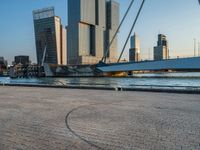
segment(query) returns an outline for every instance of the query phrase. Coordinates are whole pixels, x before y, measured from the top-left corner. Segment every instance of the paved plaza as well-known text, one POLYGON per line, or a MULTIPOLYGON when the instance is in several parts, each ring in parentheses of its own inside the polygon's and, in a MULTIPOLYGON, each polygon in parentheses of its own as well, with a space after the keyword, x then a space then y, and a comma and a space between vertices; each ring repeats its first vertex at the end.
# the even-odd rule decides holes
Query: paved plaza
POLYGON ((200 150, 200 95, 141 92, 126 92, 98 90, 61 89, 55 88, 18 87, 6 87, 0 86, 0 150, 60 150, 96 150, 96 149, 130 150, 200 150))

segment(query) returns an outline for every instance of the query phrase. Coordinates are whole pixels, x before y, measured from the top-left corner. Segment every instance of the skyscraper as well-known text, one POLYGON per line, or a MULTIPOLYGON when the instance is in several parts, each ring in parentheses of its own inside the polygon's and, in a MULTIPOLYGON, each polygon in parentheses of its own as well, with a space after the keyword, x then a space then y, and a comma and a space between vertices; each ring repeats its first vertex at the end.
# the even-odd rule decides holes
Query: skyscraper
POLYGON ((140 43, 139 38, 136 34, 135 32, 134 34, 131 38, 130 43, 130 47, 131 45, 129 52, 129 61, 136 62, 141 61, 140 50, 140 43))
POLYGON ((168 42, 166 36, 162 34, 159 34, 158 37, 157 45, 158 46, 154 47, 154 60, 157 60, 155 61, 160 60, 169 59, 169 55, 168 42))
POLYGON ((66 53, 66 33, 65 28, 61 25, 61 21, 60 17, 56 16, 55 15, 53 7, 47 8, 46 8, 33 11, 33 15, 35 32, 36 51, 37 55, 37 61, 39 65, 42 65, 43 61, 43 59, 45 63, 58 64, 65 64, 67 63, 62 60, 67 60, 62 58, 68 56, 64 56, 66 53), (46 53, 45 51, 46 48, 46 53))
MULTIPOLYGON (((110 41, 112 37, 117 29, 119 22, 119 4, 113 1, 99 0, 68 0, 68 27, 67 34, 68 44, 67 42, 68 48, 68 64, 92 64, 97 63, 101 60, 110 41)), ((117 51, 117 38, 110 49, 110 52, 108 56, 108 61, 116 61, 117 51)))
MULTIPOLYGON (((106 39, 106 44, 105 49, 107 49, 109 44, 111 41, 119 25, 119 3, 115 2, 117 1, 110 0, 106 2, 106 9, 107 7, 106 12, 106 36, 105 41, 106 39)), ((117 37, 113 42, 113 43, 110 48, 109 50, 108 59, 111 62, 116 62, 117 56, 117 45, 118 41, 117 37)))

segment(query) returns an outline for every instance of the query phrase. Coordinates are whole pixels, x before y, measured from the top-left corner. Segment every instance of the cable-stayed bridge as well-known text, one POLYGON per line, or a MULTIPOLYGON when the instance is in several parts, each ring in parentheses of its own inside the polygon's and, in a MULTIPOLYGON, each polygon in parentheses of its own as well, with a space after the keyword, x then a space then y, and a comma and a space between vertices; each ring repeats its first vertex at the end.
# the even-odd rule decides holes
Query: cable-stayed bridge
MULTIPOLYGON (((115 39, 118 32, 121 27, 135 0, 132 0, 117 30, 110 43, 109 47, 108 47, 106 52, 105 55, 97 66, 97 69, 105 73, 108 72, 117 72, 136 71, 152 71, 171 70, 184 70, 188 71, 191 70, 193 71, 200 70, 200 57, 180 58, 174 59, 170 59, 158 61, 150 61, 134 62, 120 63, 121 58, 124 52, 129 39, 132 32, 135 26, 142 9, 144 4, 146 0, 142 0, 142 2, 133 23, 125 43, 123 48, 121 52, 118 60, 117 63, 110 64, 106 64, 106 59, 108 52, 109 54, 109 49, 112 44, 113 40, 115 39)), ((198 0, 198 1, 200 5, 200 0, 198 0)))
POLYGON ((136 71, 151 71, 170 70, 185 70, 200 71, 200 57, 192 57, 190 58, 182 58, 172 59, 157 61, 149 61, 135 62, 117 63, 101 65, 98 65, 97 68, 98 69, 103 72, 105 73, 108 72, 117 72, 136 71))

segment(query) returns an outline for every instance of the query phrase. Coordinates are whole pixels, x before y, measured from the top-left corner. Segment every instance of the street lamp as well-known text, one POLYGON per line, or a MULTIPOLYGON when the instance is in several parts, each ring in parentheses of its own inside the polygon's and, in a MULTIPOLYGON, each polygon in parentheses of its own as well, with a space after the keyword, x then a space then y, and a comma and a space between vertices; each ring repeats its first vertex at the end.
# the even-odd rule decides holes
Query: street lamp
POLYGON ((196 55, 196 39, 194 37, 194 58, 196 55))

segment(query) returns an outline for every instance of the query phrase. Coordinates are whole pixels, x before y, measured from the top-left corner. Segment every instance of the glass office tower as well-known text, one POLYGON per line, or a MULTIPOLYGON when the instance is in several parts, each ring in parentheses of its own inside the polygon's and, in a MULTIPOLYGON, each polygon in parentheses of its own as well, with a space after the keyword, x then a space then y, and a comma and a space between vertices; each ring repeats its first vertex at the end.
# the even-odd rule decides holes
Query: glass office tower
POLYGON ((67 64, 61 60, 67 60, 62 58, 68 56, 63 56, 63 54, 66 54, 66 40, 62 40, 67 38, 66 37, 66 33, 65 28, 62 27, 60 17, 56 16, 55 15, 53 6, 48 8, 46 8, 33 11, 34 26, 35 32, 36 51, 37 57, 37 62, 40 66, 44 63, 57 64, 67 64))

